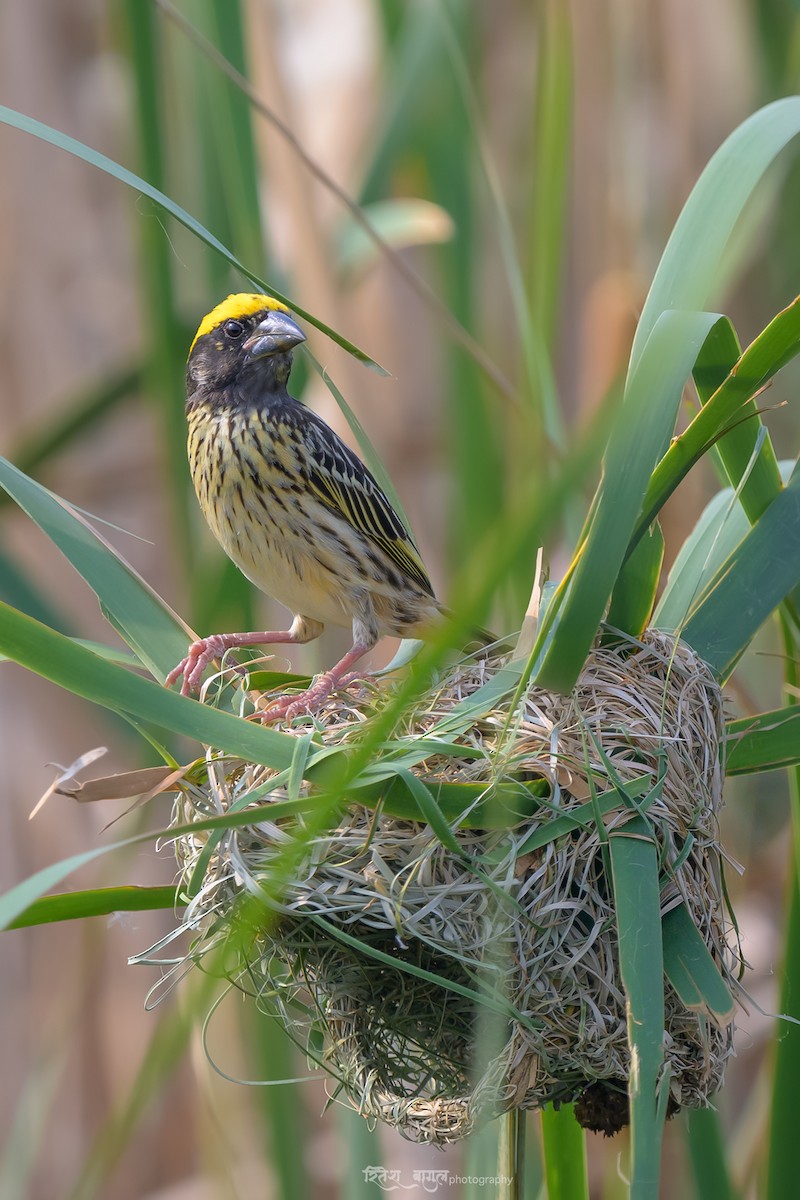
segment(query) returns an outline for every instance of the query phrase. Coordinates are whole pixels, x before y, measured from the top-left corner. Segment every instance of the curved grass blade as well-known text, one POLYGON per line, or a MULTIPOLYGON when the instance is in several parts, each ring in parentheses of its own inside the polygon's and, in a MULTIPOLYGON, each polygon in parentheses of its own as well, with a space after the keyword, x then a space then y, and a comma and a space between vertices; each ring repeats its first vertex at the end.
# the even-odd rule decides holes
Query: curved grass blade
POLYGON ((682 629, 682 636, 710 666, 719 680, 723 681, 729 676, 741 654, 762 624, 783 599, 800 583, 800 470, 796 469, 792 478, 714 576, 682 629))
POLYGON ((68 638, 0 602, 0 653, 71 692, 120 714, 160 726, 252 761, 280 769, 291 766, 296 738, 251 723, 178 694, 100 658, 68 638))
POLYGON ((786 707, 731 721, 726 728, 726 756, 725 761, 726 775, 743 775, 762 771, 782 769, 800 765, 800 704, 793 704, 786 707))
POLYGON ((722 1027, 732 1019, 735 1009, 734 1000, 707 946, 685 906, 681 904, 665 914, 662 920, 662 931, 665 974, 672 984, 685 1007, 703 1013, 722 1027))
MULTIPOLYGON (((739 352, 735 332, 727 319, 720 322, 706 341, 695 368, 695 378, 703 406, 683 433, 675 439, 653 472, 642 507, 642 514, 632 541, 643 532, 690 469, 714 443, 731 484, 737 486, 750 462, 762 425, 753 397, 790 361, 800 353, 800 302, 799 298, 774 318, 743 353, 739 352), (724 378, 718 384, 711 360, 724 371, 724 378), (707 385, 711 379, 717 384, 710 392, 707 385)), ((740 495, 740 501, 750 520, 755 521, 781 490, 780 472, 771 441, 767 436, 740 495)))
POLYGON ((185 653, 187 641, 192 639, 193 633, 153 590, 97 532, 68 503, 24 474, 5 459, 0 458, 0 484, 65 555, 97 596, 110 622, 154 676, 162 680, 185 653))
POLYGON ((362 363, 384 375, 389 373, 361 349, 289 298, 278 291, 242 264, 233 253, 198 221, 162 192, 134 173, 106 156, 56 129, 8 107, 0 105, 0 122, 26 133, 67 152, 110 175, 134 190, 147 196, 172 216, 209 247, 214 250, 260 290, 264 291, 289 307, 292 312, 318 329, 362 363))
POLYGON ((571 690, 584 663, 614 587, 639 515, 653 467, 665 451, 675 424, 683 386, 713 325, 721 319, 717 314, 670 312, 661 315, 638 365, 632 373, 606 451, 603 478, 596 495, 586 534, 573 560, 570 579, 550 605, 532 653, 533 670, 537 684, 565 694, 571 690))
POLYGON ((120 912, 145 911, 175 908, 183 903, 175 887, 146 887, 134 885, 92 889, 43 897, 35 901, 7 925, 6 929, 13 929, 120 912))
POLYGON ((664 540, 660 525, 656 520, 626 559, 615 584, 605 622, 608 626, 632 636, 639 637, 647 625, 654 606, 664 555, 664 540))
POLYGON ((672 309, 696 310, 704 307, 715 286, 732 233, 753 191, 774 159, 800 131, 800 97, 789 97, 767 105, 742 123, 723 143, 712 157, 694 187, 673 229, 656 272, 638 324, 631 355, 631 371, 637 367, 650 337, 662 313, 672 309))
POLYGON ((679 629, 685 621, 689 610, 705 585, 748 532, 749 524, 740 506, 736 504, 733 489, 725 489, 714 497, 705 508, 691 533, 682 546, 670 571, 665 589, 654 613, 652 624, 656 628, 673 632, 679 629))

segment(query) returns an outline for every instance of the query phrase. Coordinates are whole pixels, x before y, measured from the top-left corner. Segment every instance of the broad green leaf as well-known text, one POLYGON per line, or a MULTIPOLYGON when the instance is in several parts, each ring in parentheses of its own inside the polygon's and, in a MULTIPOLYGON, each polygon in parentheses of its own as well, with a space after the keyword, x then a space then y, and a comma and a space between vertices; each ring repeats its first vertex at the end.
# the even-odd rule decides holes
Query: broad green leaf
POLYGON ((557 1109, 548 1104, 541 1109, 542 1141, 547 1189, 547 1200, 588 1200, 589 1192, 585 1133, 575 1118, 573 1104, 563 1104, 557 1109))
MULTIPOLYGON (((763 1192, 767 1200, 790 1200, 796 1195, 798 1183, 796 1101, 798 1079, 800 1075, 800 896, 797 873, 792 871, 788 890, 788 911, 785 919, 784 958, 780 975, 781 986, 778 1011, 789 1019, 783 1021, 779 1015, 769 1121, 766 1187, 763 1192)), ((795 770, 792 784, 795 800, 798 794, 798 776, 795 770)))
MULTIPOLYGON (((783 961, 779 968, 781 985, 778 1007, 779 1012, 770 1101, 765 1196, 767 1200, 789 1200, 797 1190, 796 1117, 797 1082, 800 1077, 800 767, 794 765, 788 773, 792 818, 793 864, 786 893, 787 909, 784 925, 783 961)), ((796 629, 782 614, 781 625, 784 656, 783 682, 790 704, 797 708, 800 685, 800 645, 796 629)))
POLYGON ((69 639, 0 602, 0 653, 68 690, 113 711, 181 734, 249 760, 282 769, 291 765, 295 739, 180 695, 100 658, 69 639))
POLYGON ((662 314, 631 378, 605 454, 603 477, 594 501, 586 532, 574 558, 568 582, 549 609, 532 654, 536 684, 565 694, 571 690, 585 661, 612 592, 639 514, 652 469, 664 452, 674 427, 683 387, 702 346, 714 324, 720 319, 716 314, 672 312, 662 314))
MULTIPOLYGON (((727 488, 716 495, 707 505, 694 528, 677 555, 652 621, 654 627, 674 632, 682 627, 691 608, 702 594, 706 586, 748 533, 750 525, 733 489, 727 488)), ((778 466, 784 484, 790 480, 794 464, 783 460, 778 466)))
POLYGON ((26 133, 67 152, 112 176, 137 192, 147 196, 177 220, 204 243, 219 254, 234 268, 257 287, 285 304, 299 317, 318 329, 360 361, 382 374, 388 374, 377 362, 344 337, 245 267, 225 246, 198 221, 162 192, 131 171, 75 139, 26 115, 4 106, 0 106, 0 122, 26 133))
MULTIPOLYGON (((281 770, 292 767, 298 738, 252 723, 180 695, 102 659, 80 645, 0 603, 0 653, 73 692, 118 713, 180 733, 234 755, 281 770)), ((506 827, 529 815, 540 802, 535 785, 438 784, 434 786, 437 808, 444 822, 456 823, 469 811, 464 825, 474 828, 506 827)), ((425 786, 418 781, 409 784, 405 769, 387 762, 378 779, 374 770, 351 780, 348 787, 367 807, 381 804, 387 812, 408 819, 421 819, 416 788, 425 786)), ((307 776, 322 786, 328 778, 338 778, 336 770, 330 775, 331 759, 342 756, 328 750, 309 754, 307 776)))
POLYGON ((711 667, 719 680, 724 681, 732 671, 739 657, 759 628, 781 601, 800 581, 800 470, 795 470, 793 477, 714 576, 682 630, 682 636, 711 667))
POLYGON ((705 415, 708 422, 725 429, 730 423, 734 426, 715 445, 730 484, 736 489, 747 472, 747 478, 739 494, 739 500, 751 523, 755 522, 781 490, 782 484, 779 467, 770 437, 766 434, 752 466, 750 462, 763 428, 758 409, 757 393, 768 384, 783 367, 800 353, 800 297, 774 318, 766 328, 747 348, 732 368, 729 376, 710 397, 704 394, 701 385, 698 390, 704 406, 699 417, 705 415), (729 421, 719 425, 720 414, 729 413, 729 421))
POLYGON ((704 308, 715 287, 734 229, 756 186, 779 153, 800 131, 800 97, 789 97, 767 105, 745 121, 729 136, 712 157, 694 187, 677 221, 658 266, 639 321, 631 355, 631 369, 636 368, 661 314, 670 309, 695 310, 704 308))
POLYGON ((182 903, 175 887, 118 886, 57 894, 37 899, 5 927, 11 929, 121 912, 171 909, 182 903))
POLYGON ((675 632, 683 626, 690 608, 696 601, 709 581, 748 533, 750 525, 741 507, 736 501, 733 489, 728 488, 718 493, 706 506, 691 533, 682 546, 669 573, 666 586, 654 613, 652 624, 655 628, 675 632))
POLYGON ((650 1200, 658 1194, 660 1152, 666 1109, 666 1079, 662 1076, 664 1039, 664 966, 661 931, 658 853, 652 828, 646 818, 635 816, 623 827, 609 834, 613 887, 619 939, 619 969, 626 997, 628 1033, 631 1055, 637 1067, 630 1073, 629 1088, 631 1132, 631 1200, 650 1200))
POLYGON ((5 459, 0 458, 0 484, 52 540, 96 594, 113 625, 154 675, 162 680, 183 656, 193 635, 183 623, 107 542, 66 502, 21 472, 5 459))
POLYGON ((699 1109, 688 1109, 685 1116, 690 1161, 695 1182, 695 1194, 699 1200, 736 1200, 737 1193, 731 1181, 726 1155, 726 1145, 719 1115, 715 1108, 710 1107, 699 1109))
POLYGON ((664 538, 657 520, 638 542, 621 569, 615 585, 605 622, 608 626, 638 638, 647 625, 653 609, 664 555, 664 538))
MULTIPOLYGON (((761 428, 755 396, 783 366, 800 352, 800 302, 799 298, 776 317, 741 355, 738 351, 738 342, 730 322, 721 321, 706 341, 695 368, 695 379, 703 406, 683 433, 674 440, 654 471, 647 490, 637 531, 642 532, 691 468, 714 444, 730 481, 736 488, 749 465, 761 428)), ((756 520, 781 489, 781 478, 771 441, 766 436, 738 499, 751 522, 756 520)))
MULTIPOLYGON (((315 800, 304 799, 296 802, 285 802, 257 807, 253 809, 195 821, 187 825, 178 825, 158 830, 149 830, 66 858, 39 870, 0 896, 0 930, 8 929, 26 912, 33 911, 45 892, 61 883, 67 876, 101 856, 132 846, 177 837, 186 833, 194 835, 201 831, 243 826, 264 819, 275 819, 302 814, 307 818, 315 811, 315 800)), ((68 898, 53 897, 56 907, 59 902, 68 903, 68 898)))
POLYGON ((719 1024, 725 1024, 733 1018, 735 1007, 733 998, 709 950, 685 906, 681 904, 665 914, 662 920, 664 971, 685 1006, 708 1015, 719 1024))
POLYGON ((728 723, 726 730, 726 775, 742 775, 761 771, 781 769, 800 764, 800 705, 794 704, 784 708, 734 720, 728 723))

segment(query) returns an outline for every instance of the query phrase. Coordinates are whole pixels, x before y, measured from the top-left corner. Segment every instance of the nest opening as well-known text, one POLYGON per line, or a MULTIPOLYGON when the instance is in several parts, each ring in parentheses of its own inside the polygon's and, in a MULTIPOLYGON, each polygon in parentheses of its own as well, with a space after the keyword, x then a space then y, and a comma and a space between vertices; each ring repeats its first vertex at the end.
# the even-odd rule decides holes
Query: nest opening
MULTIPOLYGON (((655 793, 646 813, 656 832, 662 871, 662 910, 683 902, 728 983, 741 962, 724 901, 717 817, 722 801, 722 697, 709 670, 687 645, 650 630, 639 640, 596 645, 568 698, 530 686, 510 721, 503 703, 484 711, 466 728, 452 720, 458 705, 494 678, 505 660, 468 661, 450 669, 406 717, 406 736, 430 739, 431 753, 412 770, 427 784, 546 782, 536 810, 509 828, 453 828, 459 855, 444 846, 430 826, 353 803, 335 826, 305 845, 273 906, 276 918, 258 931, 235 973, 275 1013, 364 1116, 389 1122, 412 1140, 445 1144, 507 1109, 576 1100, 588 1127, 611 1133, 625 1121, 629 1056, 624 995, 619 976, 615 914, 604 839, 632 815, 613 787, 613 778, 655 793), (601 801, 602 823, 585 813, 593 788, 601 801), (446 723, 445 742, 464 748, 455 755, 433 740, 446 723), (476 1064, 476 1045, 493 1048, 476 1064), (581 824, 562 823, 580 809, 581 824)), ((262 891, 290 839, 282 818, 228 830, 207 857, 205 832, 176 838, 179 863, 188 879, 204 854, 204 884, 186 912, 185 924, 196 933, 195 958, 216 940, 242 894, 262 891)), ((665 1055, 672 1107, 702 1107, 720 1087, 734 1029, 687 1009, 667 983, 665 1055)), ((208 755, 206 785, 187 787, 178 800, 175 820, 181 823, 243 805, 257 789, 257 803, 287 799, 285 788, 269 789, 270 769, 208 755)), ((370 697, 332 697, 322 726, 325 743, 342 744, 359 732, 370 697)))

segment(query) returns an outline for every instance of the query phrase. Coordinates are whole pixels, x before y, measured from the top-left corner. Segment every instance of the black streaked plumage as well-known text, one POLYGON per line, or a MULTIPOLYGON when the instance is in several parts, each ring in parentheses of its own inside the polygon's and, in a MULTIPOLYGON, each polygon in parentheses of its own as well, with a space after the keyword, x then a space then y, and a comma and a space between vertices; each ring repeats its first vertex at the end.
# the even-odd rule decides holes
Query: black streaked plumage
POLYGON ((186 657, 167 678, 168 685, 182 677, 184 694, 199 686, 206 664, 236 646, 308 641, 320 635, 325 624, 352 625, 353 646, 345 657, 301 695, 282 698, 267 710, 266 717, 289 716, 318 707, 334 689, 351 681, 353 664, 384 635, 413 636, 425 632, 441 610, 413 539, 370 471, 323 420, 287 392, 293 348, 305 338, 282 304, 266 296, 242 294, 228 297, 203 320, 191 348, 186 373, 189 462, 196 493, 210 527, 230 557, 259 588, 286 605, 295 616, 290 630, 213 635, 192 644, 186 657))

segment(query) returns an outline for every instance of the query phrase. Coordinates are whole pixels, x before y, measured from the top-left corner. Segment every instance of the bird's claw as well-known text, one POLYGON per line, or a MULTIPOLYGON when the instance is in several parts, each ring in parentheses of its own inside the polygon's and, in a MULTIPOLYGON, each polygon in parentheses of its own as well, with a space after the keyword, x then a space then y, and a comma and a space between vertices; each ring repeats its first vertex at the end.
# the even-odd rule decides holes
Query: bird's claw
POLYGON ((343 690, 364 677, 361 673, 353 672, 337 677, 332 671, 319 676, 307 690, 298 694, 283 696, 269 704, 264 710, 253 715, 264 725, 282 719, 290 723, 300 714, 315 714, 335 691, 343 690))
POLYGON ((212 660, 222 657, 230 648, 230 643, 224 635, 210 635, 209 637, 198 639, 191 644, 187 654, 165 679, 165 686, 170 687, 182 677, 181 695, 188 696, 194 691, 200 691, 204 670, 212 660))

